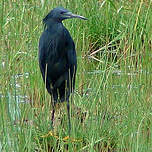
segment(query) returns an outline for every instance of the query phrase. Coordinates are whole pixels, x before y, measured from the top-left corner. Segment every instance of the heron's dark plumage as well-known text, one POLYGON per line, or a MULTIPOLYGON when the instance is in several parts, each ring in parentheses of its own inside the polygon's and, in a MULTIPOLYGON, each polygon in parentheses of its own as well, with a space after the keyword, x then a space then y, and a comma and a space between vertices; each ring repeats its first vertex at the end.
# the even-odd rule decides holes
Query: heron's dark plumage
MULTIPOLYGON (((44 31, 41 36, 39 42, 39 64, 43 79, 44 82, 46 86, 46 88, 49 93, 53 98, 53 102, 52 100, 53 106, 56 102, 60 102, 67 101, 68 115, 69 117, 69 98, 70 94, 74 89, 75 83, 75 79, 77 67, 77 60, 74 41, 73 40, 70 35, 70 34, 63 24, 62 21, 69 18, 78 18, 85 19, 84 17, 73 14, 67 10, 61 7, 60 7, 53 9, 43 20, 43 22, 45 26, 44 31)), ((52 120, 54 116, 54 112, 52 115, 52 120)), ((69 122, 70 124, 70 119, 69 122)), ((53 107, 54 110, 54 106, 53 107)))

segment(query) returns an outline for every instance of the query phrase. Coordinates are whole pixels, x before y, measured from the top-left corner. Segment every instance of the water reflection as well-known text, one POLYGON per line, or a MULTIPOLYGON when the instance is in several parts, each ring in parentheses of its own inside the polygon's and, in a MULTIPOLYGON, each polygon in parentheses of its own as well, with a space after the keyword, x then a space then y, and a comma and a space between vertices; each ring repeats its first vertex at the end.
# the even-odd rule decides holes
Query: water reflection
MULTIPOLYGON (((111 70, 108 71, 113 72, 111 73, 119 76, 124 75, 132 76, 140 74, 150 74, 150 72, 145 71, 141 70, 138 70, 134 71, 136 70, 131 70, 131 69, 127 71, 125 71, 118 69, 113 70, 109 71, 111 70)), ((101 74, 107 72, 104 70, 95 70, 87 72, 89 75, 97 74, 101 74)))
POLYGON ((8 103, 8 111, 10 119, 10 120, 14 122, 14 121, 19 120, 21 114, 21 110, 19 106, 20 101, 18 97, 17 99, 17 95, 16 98, 14 95, 14 97, 10 95, 12 94, 8 93, 8 101, 7 99, 8 103))
MULTIPOLYGON (((26 103, 30 102, 27 96, 25 95, 21 95, 22 89, 21 91, 22 87, 21 80, 25 78, 29 78, 29 73, 22 73, 24 74, 20 73, 22 74, 17 74, 13 76, 12 77, 11 83, 10 85, 12 89, 13 87, 13 92, 7 92, 7 95, 5 97, 6 98, 8 102, 7 101, 8 105, 8 113, 11 121, 15 122, 16 120, 20 120, 21 113, 20 104, 21 103, 26 103)), ((1 96, 2 97, 3 99, 3 96, 1 96)))
POLYGON ((17 79, 25 77, 25 78, 29 78, 29 73, 27 72, 25 73, 21 74, 23 73, 17 74, 15 76, 16 80, 17 79))

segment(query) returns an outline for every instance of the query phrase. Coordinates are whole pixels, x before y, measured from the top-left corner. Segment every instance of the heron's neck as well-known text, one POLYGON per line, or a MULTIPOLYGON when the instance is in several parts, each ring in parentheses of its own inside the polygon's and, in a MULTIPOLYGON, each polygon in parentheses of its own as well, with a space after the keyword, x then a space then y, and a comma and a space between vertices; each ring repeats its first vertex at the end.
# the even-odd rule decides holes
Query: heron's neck
POLYGON ((51 19, 48 20, 43 23, 48 27, 46 28, 51 28, 56 27, 62 25, 62 21, 59 21, 61 22, 51 19))

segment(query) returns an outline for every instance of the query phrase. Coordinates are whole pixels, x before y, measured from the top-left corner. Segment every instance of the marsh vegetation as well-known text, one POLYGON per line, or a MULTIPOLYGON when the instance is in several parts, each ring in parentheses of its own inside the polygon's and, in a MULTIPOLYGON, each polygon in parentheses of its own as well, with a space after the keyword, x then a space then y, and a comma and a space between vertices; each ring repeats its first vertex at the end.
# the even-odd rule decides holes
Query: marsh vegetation
POLYGON ((84 0, 67 1, 33 0, 0 0, 0 7, 0 79, 0 151, 4 152, 11 151, 17 152, 24 151, 82 151, 125 152, 148 152, 152 151, 152 61, 152 1, 148 0, 141 0, 137 1, 133 0, 123 1, 119 0, 115 1, 107 0, 84 0), (53 132, 50 127, 51 111, 50 97, 46 90, 41 77, 38 65, 38 44, 39 38, 43 30, 42 20, 49 11, 56 6, 62 6, 73 12, 84 16, 88 18, 87 22, 74 19, 65 21, 64 24, 70 32, 75 42, 77 51, 78 63, 75 92, 72 97, 71 110, 71 138, 67 140, 68 130, 66 105, 59 105, 56 115, 55 128, 53 132))

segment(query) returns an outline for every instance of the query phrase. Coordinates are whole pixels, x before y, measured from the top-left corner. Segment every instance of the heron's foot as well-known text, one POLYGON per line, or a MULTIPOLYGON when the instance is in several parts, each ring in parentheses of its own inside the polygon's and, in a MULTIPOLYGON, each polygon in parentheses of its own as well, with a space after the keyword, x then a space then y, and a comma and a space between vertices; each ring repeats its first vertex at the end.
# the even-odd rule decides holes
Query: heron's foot
POLYGON ((50 131, 46 134, 41 136, 42 138, 46 138, 51 136, 57 138, 59 137, 54 133, 55 132, 50 131))
POLYGON ((64 137, 62 140, 65 142, 82 142, 82 139, 75 139, 68 136, 64 137))
POLYGON ((63 138, 63 141, 66 141, 70 139, 70 138, 71 137, 67 136, 63 138))
POLYGON ((81 142, 84 140, 80 139, 75 139, 68 136, 67 136, 62 139, 60 139, 58 135, 54 132, 52 131, 50 131, 46 134, 40 136, 43 138, 53 137, 58 140, 62 140, 63 142, 67 143, 71 142, 69 143, 73 142, 76 143, 77 142, 81 142))

